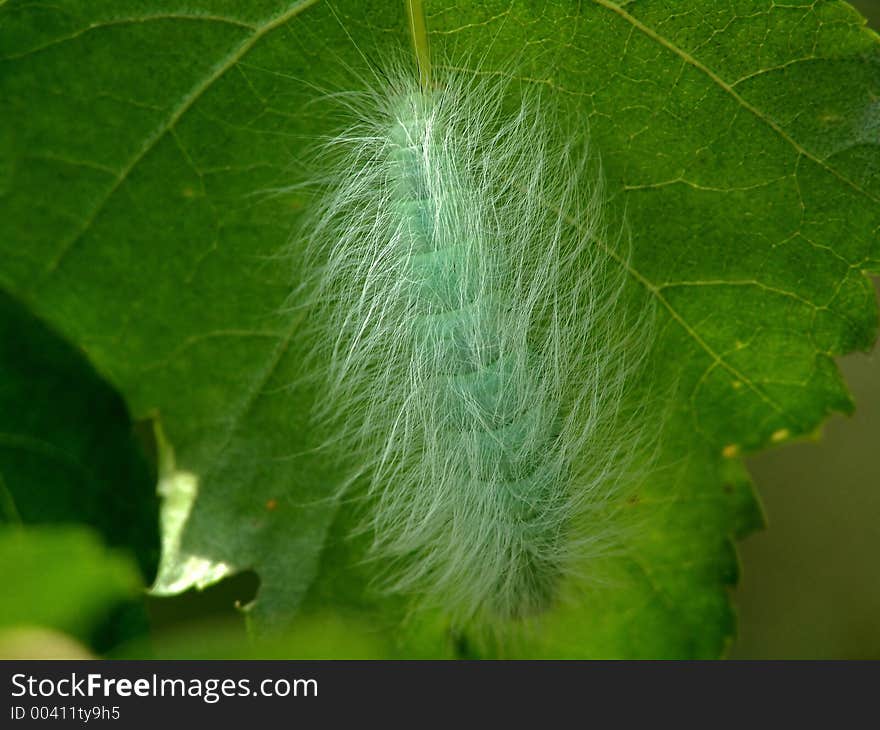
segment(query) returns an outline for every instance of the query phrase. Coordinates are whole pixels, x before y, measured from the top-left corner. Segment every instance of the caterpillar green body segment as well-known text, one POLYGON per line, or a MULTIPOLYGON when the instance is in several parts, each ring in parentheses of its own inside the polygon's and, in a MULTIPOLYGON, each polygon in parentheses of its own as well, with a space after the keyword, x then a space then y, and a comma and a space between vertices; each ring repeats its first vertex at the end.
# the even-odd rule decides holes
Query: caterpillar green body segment
MULTIPOLYGON (((413 360, 435 364, 431 386, 436 388, 437 426, 444 435, 445 449, 431 448, 451 477, 449 487, 458 493, 450 496, 475 523, 456 525, 455 513, 446 515, 451 530, 498 530, 508 553, 504 560, 510 564, 496 580, 504 584, 488 588, 487 607, 496 614, 538 611, 550 597, 559 571, 538 556, 557 553, 563 529, 558 511, 564 503, 567 489, 564 465, 546 458, 549 443, 555 438, 557 415, 552 404, 530 402, 528 396, 534 393, 527 342, 505 342, 500 333, 505 324, 498 293, 491 290, 491 279, 504 264, 491 239, 491 225, 474 216, 478 192, 469 190, 467 177, 441 147, 448 142, 430 111, 430 99, 407 97, 390 133, 390 171, 398 179, 391 187, 401 195, 394 208, 402 213, 399 242, 410 265, 411 288, 406 294, 413 299, 413 360), (493 604, 493 595, 503 596, 503 603, 493 604)), ((458 571, 479 576, 484 554, 461 555, 458 571)))
POLYGON ((572 525, 612 496, 633 441, 621 407, 635 359, 628 354, 619 274, 610 271, 589 244, 601 226, 599 182, 586 180, 579 150, 555 144, 566 137, 545 126, 539 97, 522 94, 518 111, 506 114, 507 83, 451 74, 424 90, 416 79, 384 73, 389 87, 364 94, 362 112, 331 146, 351 150, 337 172, 338 184, 321 200, 311 234, 314 269, 320 272, 316 301, 319 361, 327 370, 328 393, 320 417, 334 424, 346 452, 354 455, 367 486, 369 518, 378 573, 385 588, 443 608, 458 621, 505 621, 539 613, 553 604, 573 559, 608 530, 604 523, 591 524, 586 534, 573 534, 572 525))

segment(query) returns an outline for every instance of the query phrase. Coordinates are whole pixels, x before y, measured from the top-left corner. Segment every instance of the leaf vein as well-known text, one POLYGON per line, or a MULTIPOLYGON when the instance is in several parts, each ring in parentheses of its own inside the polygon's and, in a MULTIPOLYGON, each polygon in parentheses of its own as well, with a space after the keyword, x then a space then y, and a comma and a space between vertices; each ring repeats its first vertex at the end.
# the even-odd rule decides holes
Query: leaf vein
POLYGON ((824 160, 818 157, 801 145, 784 130, 782 126, 744 98, 727 82, 702 62, 647 25, 628 13, 617 3, 607 0, 592 0, 597 4, 616 14, 624 20, 704 74, 720 88, 734 99, 739 105, 768 126, 795 150, 799 155, 811 160, 851 188, 872 201, 880 203, 880 199, 858 185, 824 160))
POLYGON ((253 48, 256 43, 267 34, 318 2, 318 0, 299 0, 283 12, 271 18, 256 28, 253 34, 237 45, 213 68, 211 72, 192 88, 171 111, 169 115, 149 134, 135 154, 130 158, 106 193, 92 211, 85 223, 76 234, 65 243, 50 261, 44 274, 48 276, 56 271, 65 257, 90 228, 109 201, 135 168, 167 133, 171 130, 203 94, 253 48))

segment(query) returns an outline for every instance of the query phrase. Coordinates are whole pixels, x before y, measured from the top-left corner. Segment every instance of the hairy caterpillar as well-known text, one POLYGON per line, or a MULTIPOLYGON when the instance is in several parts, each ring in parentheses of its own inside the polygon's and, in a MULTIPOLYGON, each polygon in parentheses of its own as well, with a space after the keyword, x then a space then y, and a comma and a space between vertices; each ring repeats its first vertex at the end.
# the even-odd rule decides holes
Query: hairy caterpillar
POLYGON ((623 270, 609 259, 600 171, 587 152, 582 129, 564 130, 541 93, 504 79, 451 71, 429 78, 422 67, 418 75, 394 66, 376 74, 380 88, 338 95, 351 122, 325 146, 322 163, 332 170, 331 182, 322 189, 308 233, 311 267, 319 274, 313 301, 320 342, 315 360, 326 374, 320 419, 334 423, 339 441, 368 481, 374 552, 384 563, 390 590, 425 595, 462 621, 478 617, 515 618, 540 612, 553 603, 559 582, 579 553, 605 536, 602 511, 619 493, 636 449, 636 417, 626 404, 647 345, 644 318, 623 306, 623 270))

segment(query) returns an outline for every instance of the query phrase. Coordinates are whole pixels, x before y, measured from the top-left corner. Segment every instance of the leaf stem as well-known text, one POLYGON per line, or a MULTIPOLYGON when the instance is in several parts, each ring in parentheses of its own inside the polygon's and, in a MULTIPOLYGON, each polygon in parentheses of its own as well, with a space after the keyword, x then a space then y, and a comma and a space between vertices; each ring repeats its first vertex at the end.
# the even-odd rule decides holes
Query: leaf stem
POLYGON ((423 90, 428 90, 431 79, 431 68, 428 37, 423 8, 422 0, 405 0, 413 46, 419 73, 420 84, 423 90))

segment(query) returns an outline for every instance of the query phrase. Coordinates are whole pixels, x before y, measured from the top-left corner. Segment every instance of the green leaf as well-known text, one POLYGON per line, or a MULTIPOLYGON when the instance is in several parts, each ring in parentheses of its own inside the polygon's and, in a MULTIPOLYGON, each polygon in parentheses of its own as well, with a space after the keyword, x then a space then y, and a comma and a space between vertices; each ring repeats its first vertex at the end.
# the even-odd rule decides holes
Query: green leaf
POLYGON ((0 532, 0 573, 4 581, 4 590, 0 592, 0 628, 31 627, 52 628, 85 641, 90 636, 121 602, 133 599, 141 590, 141 582, 135 562, 120 552, 108 550, 100 541, 94 531, 81 527, 1 527, 0 532))
MULTIPOLYGON (((4 258, 0 283, 76 343, 121 393, 137 418, 157 414, 168 443, 163 480, 181 516, 158 588, 181 590, 237 569, 255 568, 262 583, 252 614, 262 627, 290 622, 301 604, 362 603, 368 577, 359 575, 339 539, 348 518, 331 498, 339 476, 310 450, 310 392, 299 386, 304 345, 297 318, 282 314, 293 276, 279 259, 301 210, 298 196, 259 196, 259 192, 302 182, 296 161, 329 121, 315 110, 316 88, 333 89, 369 58, 410 53, 403 2, 380 0, 336 2, 163 0, 146 12, 133 0, 37 3, 10 0, 0 7, 0 245, 4 258)), ((432 47, 454 47, 489 71, 515 72, 578 104, 602 160, 614 212, 626 211, 634 249, 628 275, 658 310, 657 376, 679 386, 663 430, 660 472, 628 506, 640 527, 623 555, 610 556, 597 568, 602 584, 572 588, 571 602, 541 620, 541 628, 498 650, 511 656, 715 656, 734 632, 726 588, 738 571, 731 540, 761 523, 739 455, 813 432, 832 410, 852 407, 832 357, 873 342, 877 317, 866 272, 880 269, 879 45, 855 12, 842 2, 746 0, 723 4, 659 0, 528 3, 430 0, 424 3, 432 47)), ((461 652, 485 652, 479 641, 462 636, 461 652)), ((394 608, 379 602, 390 623, 394 608)))

